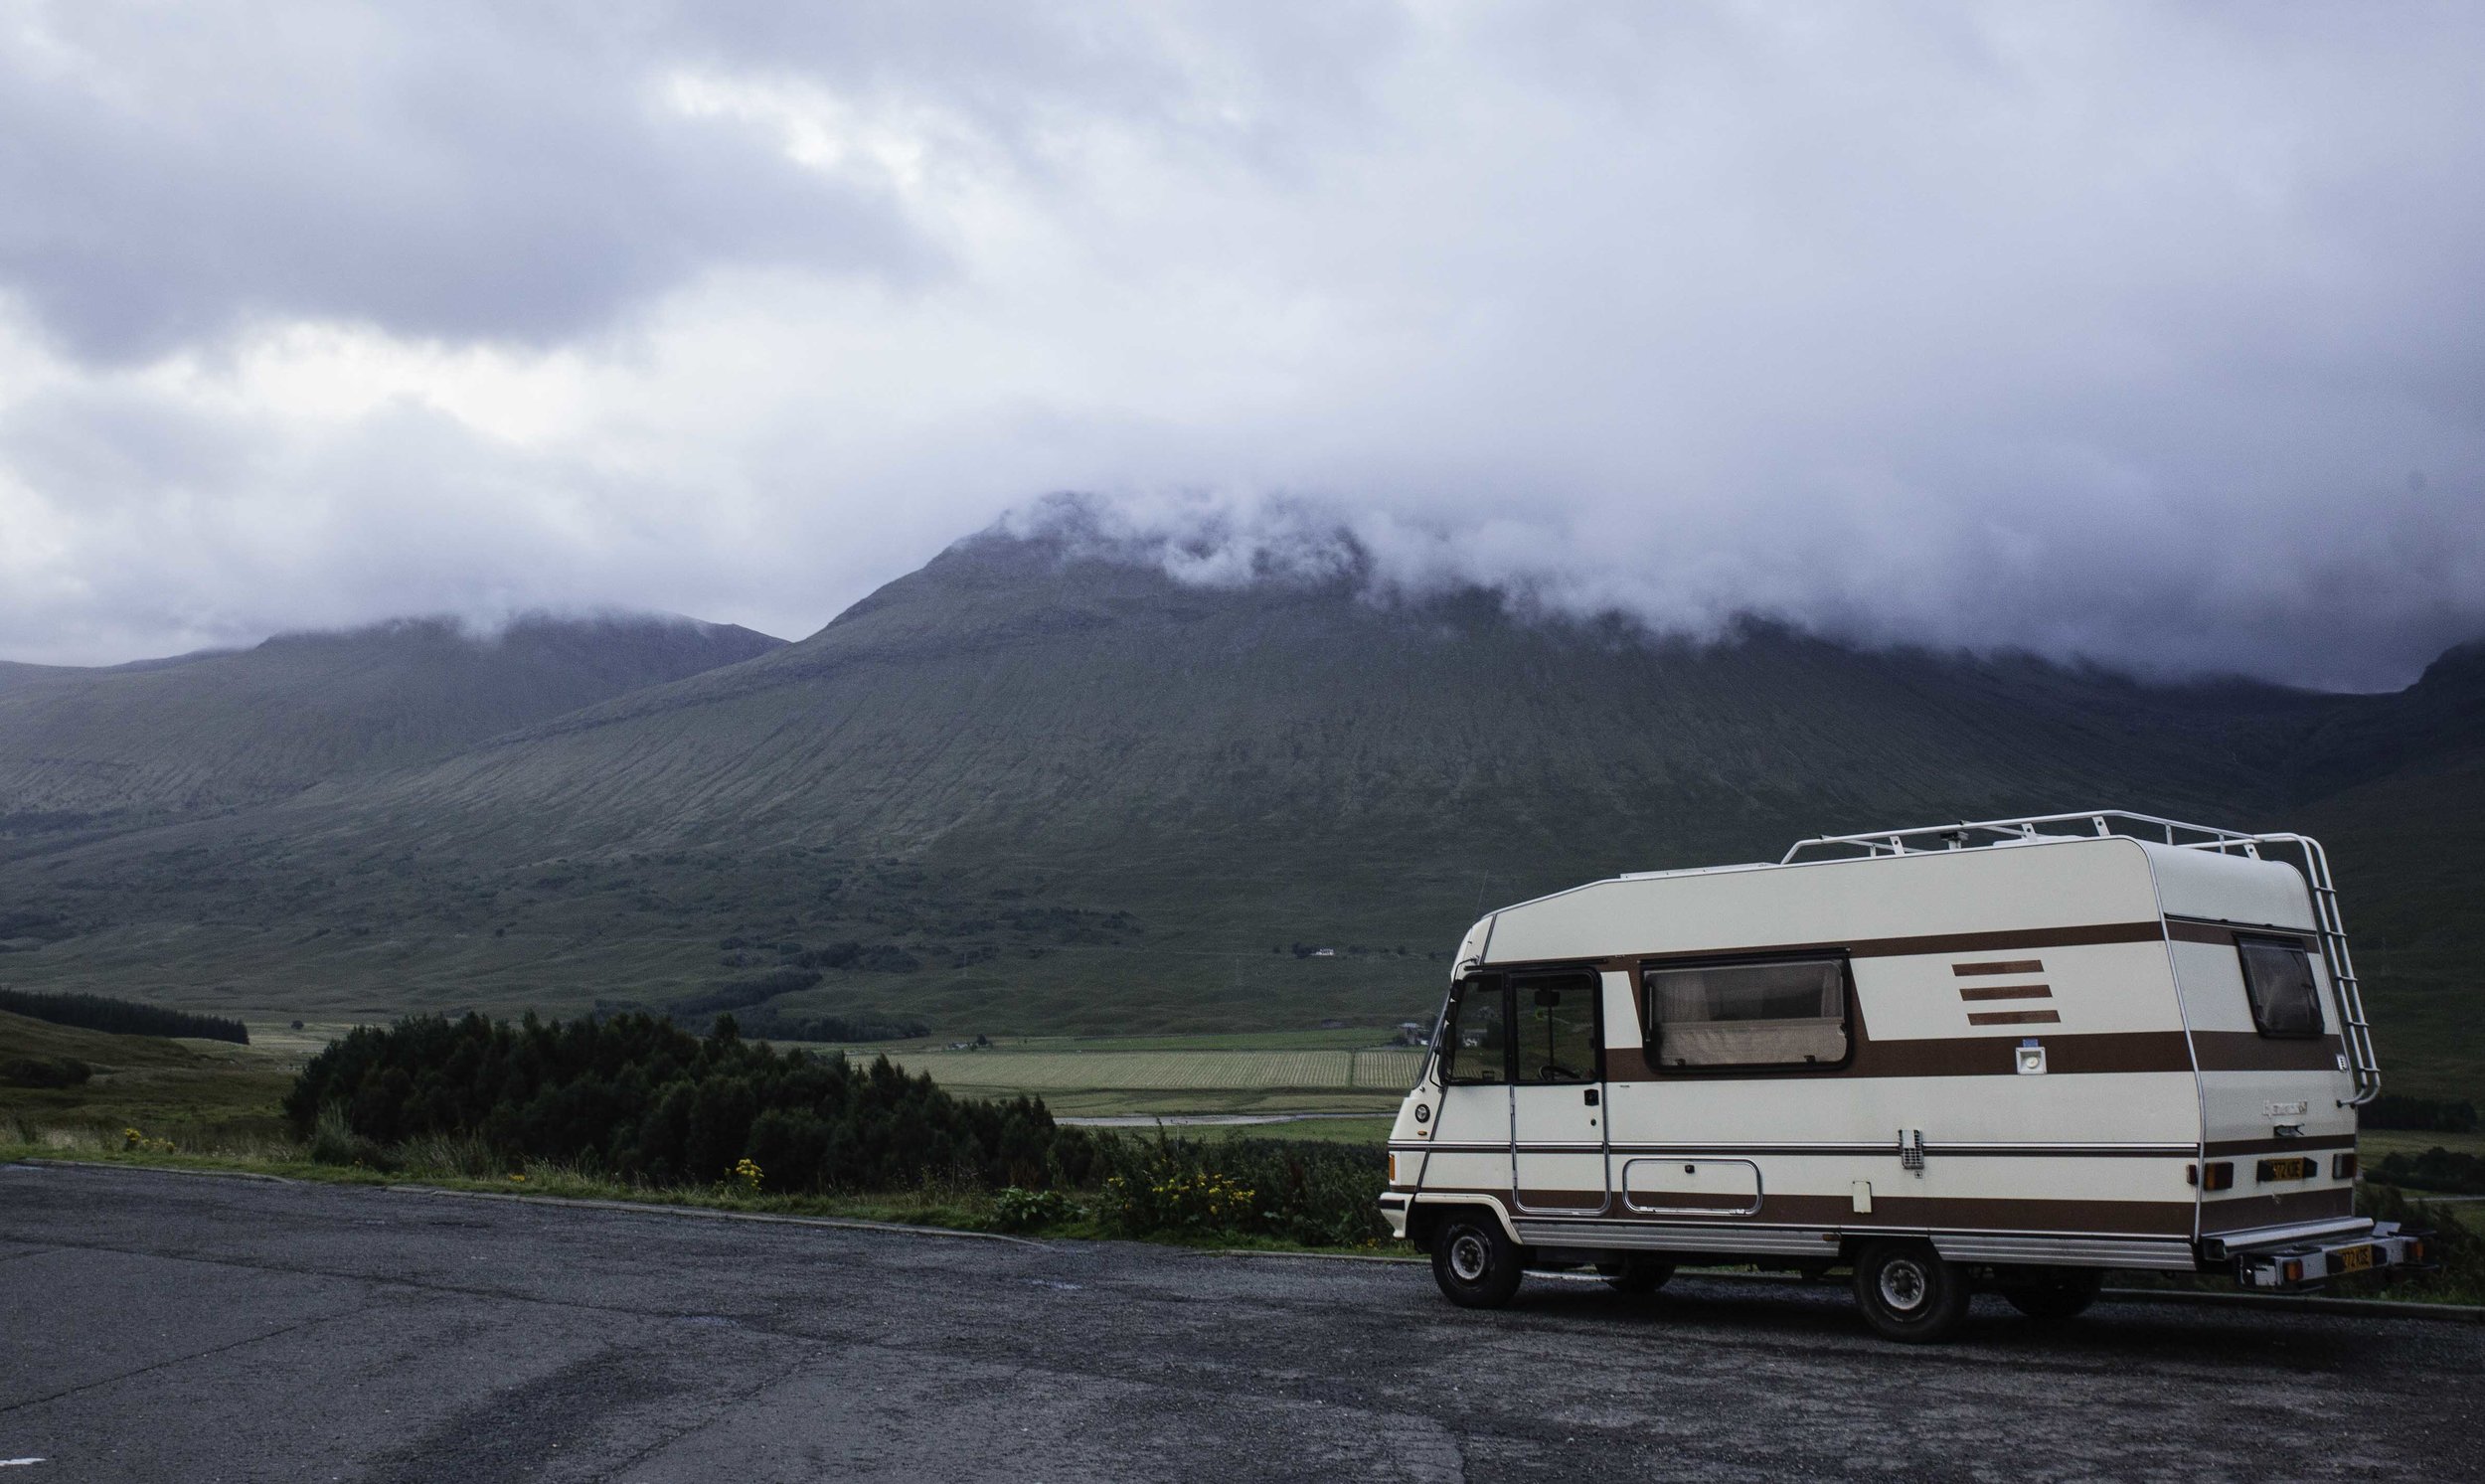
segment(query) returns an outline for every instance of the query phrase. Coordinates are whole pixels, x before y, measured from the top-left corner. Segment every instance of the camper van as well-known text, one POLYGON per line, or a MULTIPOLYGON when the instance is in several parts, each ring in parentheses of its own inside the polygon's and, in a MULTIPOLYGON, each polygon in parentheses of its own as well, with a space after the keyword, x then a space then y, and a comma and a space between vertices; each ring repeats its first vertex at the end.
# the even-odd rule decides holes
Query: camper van
POLYGON ((1428 1249, 1441 1292, 1466 1307, 1507 1304, 1528 1268, 1593 1267, 1622 1292, 1653 1291, 1682 1263, 1745 1263, 1821 1277, 1845 1268, 1867 1322, 1893 1340, 1934 1340, 1956 1328, 1974 1291, 1998 1291, 2032 1319, 2065 1320, 2088 1306, 2109 1268, 2222 1274, 2254 1291, 2310 1290, 2334 1275, 2422 1264, 2423 1237, 2355 1214, 2357 1110, 2381 1085, 2325 857, 2309 837, 2241 834, 2109 810, 1802 840, 1778 863, 1625 875, 1492 911, 1467 932, 1422 1073, 1395 1121, 1383 1212, 1395 1232, 1428 1249))

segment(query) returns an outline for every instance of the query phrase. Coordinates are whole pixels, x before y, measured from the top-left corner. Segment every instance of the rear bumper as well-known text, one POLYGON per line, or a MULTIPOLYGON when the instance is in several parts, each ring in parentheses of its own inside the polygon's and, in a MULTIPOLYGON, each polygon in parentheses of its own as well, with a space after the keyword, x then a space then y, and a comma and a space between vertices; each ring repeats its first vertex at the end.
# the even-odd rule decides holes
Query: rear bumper
POLYGON ((1404 1193, 1391 1192, 1381 1195, 1378 1204, 1394 1237, 1404 1239, 1408 1235, 1409 1196, 1404 1193))
POLYGON ((2242 1248, 2228 1244, 2237 1286, 2254 1291, 2290 1292, 2318 1288, 2334 1277, 2428 1266, 2425 1234, 2404 1232, 2394 1223, 2374 1224, 2366 1233, 2307 1237, 2242 1248))

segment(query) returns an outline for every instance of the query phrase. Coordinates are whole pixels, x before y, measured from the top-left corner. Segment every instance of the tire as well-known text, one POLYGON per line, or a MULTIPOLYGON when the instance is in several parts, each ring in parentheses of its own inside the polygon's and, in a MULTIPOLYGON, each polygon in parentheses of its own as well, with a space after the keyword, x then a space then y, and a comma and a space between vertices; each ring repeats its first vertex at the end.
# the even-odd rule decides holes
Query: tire
POLYGON ((1667 1260, 1644 1256, 1634 1256, 1597 1264, 1597 1271, 1608 1286, 1618 1293, 1631 1296, 1644 1296, 1655 1292, 1669 1281, 1675 1270, 1675 1264, 1667 1260))
POLYGON ((2096 1269, 2063 1268, 2047 1271, 2032 1281, 2013 1284, 2002 1289, 2004 1297, 2025 1316, 2040 1323, 2061 1323, 2078 1316, 2095 1301, 2101 1286, 2102 1272, 2096 1269))
POLYGON ((1432 1268, 1438 1287, 1451 1302, 1467 1308, 1500 1308, 1510 1303, 1523 1278, 1523 1253, 1488 1211, 1461 1210, 1443 1220, 1432 1237, 1432 1268))
POLYGON ((1954 1332, 1967 1312, 1970 1293, 1961 1273, 1937 1254, 1929 1243, 1917 1240, 1879 1240, 1866 1245, 1858 1254, 1852 1287, 1867 1323, 1884 1338, 1906 1343, 1935 1343, 1954 1332))

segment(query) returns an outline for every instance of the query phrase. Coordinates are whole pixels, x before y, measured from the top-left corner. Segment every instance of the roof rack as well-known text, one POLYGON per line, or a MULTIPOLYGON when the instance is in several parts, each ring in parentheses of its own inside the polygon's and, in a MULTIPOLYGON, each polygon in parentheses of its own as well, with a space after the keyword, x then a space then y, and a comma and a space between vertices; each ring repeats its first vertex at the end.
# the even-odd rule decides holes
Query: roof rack
POLYGON ((2360 1107, 2380 1094, 2380 1073, 2325 851, 2315 839, 2297 834, 2248 834, 2115 809, 1969 822, 1806 839, 1794 843, 1780 862, 1793 865, 1806 851, 1844 849, 1869 856, 1897 856, 1999 846, 2044 840, 2122 836, 2154 840, 2178 848, 2266 860, 2263 851, 2281 852, 2275 858, 2296 866, 2311 889, 2321 946, 2338 1007, 2354 1077, 2355 1095, 2341 1104, 2360 1107))

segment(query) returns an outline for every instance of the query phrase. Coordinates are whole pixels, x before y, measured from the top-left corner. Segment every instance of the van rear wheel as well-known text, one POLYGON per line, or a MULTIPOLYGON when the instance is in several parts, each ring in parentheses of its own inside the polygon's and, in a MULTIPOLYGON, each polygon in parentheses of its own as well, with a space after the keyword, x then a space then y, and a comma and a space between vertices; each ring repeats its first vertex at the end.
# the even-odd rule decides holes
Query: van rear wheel
POLYGON ((1597 1263, 1597 1271, 1607 1285, 1617 1292, 1633 1296, 1643 1296, 1654 1292, 1665 1284, 1675 1272, 1675 1264, 1671 1261, 1645 1256, 1631 1257, 1597 1263))
POLYGON ((1521 1251, 1490 1213, 1462 1209, 1443 1220, 1433 1236, 1432 1266, 1437 1285, 1446 1297, 1464 1308, 1499 1308, 1510 1302, 1524 1277, 1521 1251))
POLYGON ((1966 1314, 1971 1293, 1961 1273, 1938 1255, 1928 1242, 1914 1240, 1877 1240, 1863 1247, 1856 1259, 1853 1291, 1869 1325, 1885 1338, 1909 1343, 1935 1342, 1952 1334, 1966 1314))
POLYGON ((2028 1280, 2007 1285, 2001 1290, 2010 1303, 2031 1320, 2046 1323, 2069 1321, 2086 1310, 2099 1294, 2103 1274, 2097 1269, 2062 1268, 2041 1270, 2028 1280))

